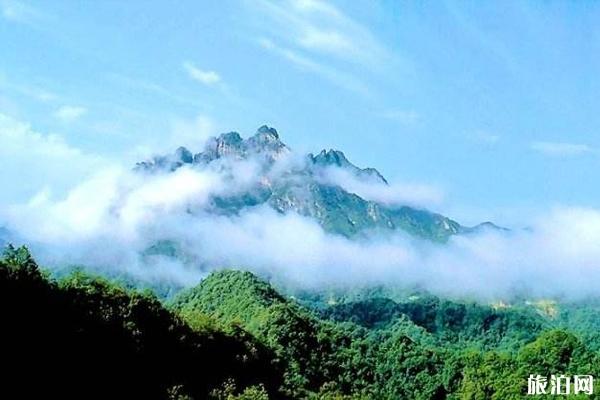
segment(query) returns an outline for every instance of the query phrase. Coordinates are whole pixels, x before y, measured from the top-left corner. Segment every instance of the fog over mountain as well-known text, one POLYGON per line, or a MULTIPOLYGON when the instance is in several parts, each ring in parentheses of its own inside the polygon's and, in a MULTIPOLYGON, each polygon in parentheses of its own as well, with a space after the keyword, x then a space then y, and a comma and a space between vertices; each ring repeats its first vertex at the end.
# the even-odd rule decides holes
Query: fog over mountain
POLYGON ((420 286, 435 293, 488 298, 509 297, 515 294, 584 296, 598 293, 592 282, 600 277, 596 262, 600 257, 600 212, 593 209, 558 207, 540 220, 524 221, 529 230, 501 228, 488 221, 471 228, 424 207, 434 206, 442 195, 429 186, 389 183, 377 169, 356 167, 341 150, 323 150, 314 154, 297 154, 284 144, 275 128, 261 126, 255 134, 245 139, 234 131, 209 139, 198 154, 184 147, 129 167, 110 166, 101 168, 92 176, 72 188, 65 197, 55 198, 45 190, 26 203, 9 206, 3 215, 9 232, 0 232, 0 242, 10 235, 12 240, 29 244, 42 263, 57 268, 78 264, 150 282, 179 286, 194 285, 211 270, 232 266, 249 270, 300 287, 388 284, 407 287, 420 286))

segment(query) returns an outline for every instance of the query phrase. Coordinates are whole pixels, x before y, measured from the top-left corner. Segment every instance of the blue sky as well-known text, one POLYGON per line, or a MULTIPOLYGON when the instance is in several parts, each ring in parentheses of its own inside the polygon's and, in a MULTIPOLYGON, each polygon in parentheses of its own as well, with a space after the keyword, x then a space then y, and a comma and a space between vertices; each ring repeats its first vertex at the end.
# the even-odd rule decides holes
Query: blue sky
POLYGON ((354 1, 350 2, 186 1, 97 1, 93 2, 0 0, 0 130, 3 164, 0 180, 15 190, 0 197, 2 204, 22 200, 50 183, 59 189, 109 159, 129 163, 154 151, 170 152, 180 143, 195 149, 206 135, 235 130, 247 136, 264 123, 277 127, 287 145, 304 152, 340 148, 357 165, 377 167, 389 180, 430 185, 444 192, 444 199, 437 209, 468 223, 487 218, 509 224, 528 213, 558 204, 600 207, 600 188, 597 178, 600 167, 600 27, 600 2, 454 2, 354 1))

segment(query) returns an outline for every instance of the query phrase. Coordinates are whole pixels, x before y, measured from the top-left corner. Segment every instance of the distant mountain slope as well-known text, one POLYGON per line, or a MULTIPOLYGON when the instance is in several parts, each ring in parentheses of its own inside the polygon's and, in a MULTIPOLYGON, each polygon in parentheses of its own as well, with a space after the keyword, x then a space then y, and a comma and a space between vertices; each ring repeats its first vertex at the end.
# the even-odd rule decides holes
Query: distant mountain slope
POLYGON ((138 163, 135 169, 140 172, 157 173, 173 171, 185 165, 203 169, 221 160, 236 161, 253 160, 260 163, 256 184, 244 192, 229 196, 213 197, 212 202, 212 212, 230 214, 265 203, 281 213, 294 212, 313 218, 328 232, 350 237, 373 230, 384 231, 400 230, 425 239, 441 242, 447 241, 452 235, 471 232, 480 228, 468 228, 445 216, 407 205, 388 205, 368 200, 346 190, 338 184, 323 178, 324 172, 331 168, 341 169, 354 179, 372 185, 388 185, 387 180, 374 168, 360 168, 351 163, 340 150, 324 150, 315 155, 308 154, 298 163, 284 164, 283 170, 277 163, 291 154, 290 149, 282 142, 275 128, 262 126, 254 136, 244 139, 236 132, 225 133, 208 141, 203 151, 195 154, 182 147, 176 150, 174 154, 156 157, 149 161, 138 163))
POLYGON ((568 331, 555 330, 556 325, 530 308, 514 307, 501 308, 477 304, 448 301, 429 296, 414 297, 404 302, 378 297, 365 296, 363 301, 323 304, 318 314, 300 305, 293 299, 284 297, 269 284, 248 272, 228 270, 212 273, 197 286, 181 293, 173 302, 173 308, 183 315, 204 314, 226 324, 238 324, 274 350, 286 366, 284 392, 292 398, 309 398, 317 392, 325 399, 338 399, 347 393, 359 398, 396 399, 400 398, 429 399, 496 398, 519 399, 525 394, 527 376, 531 373, 549 374, 556 370, 577 373, 597 370, 600 359, 589 348, 592 343, 584 344, 568 331))

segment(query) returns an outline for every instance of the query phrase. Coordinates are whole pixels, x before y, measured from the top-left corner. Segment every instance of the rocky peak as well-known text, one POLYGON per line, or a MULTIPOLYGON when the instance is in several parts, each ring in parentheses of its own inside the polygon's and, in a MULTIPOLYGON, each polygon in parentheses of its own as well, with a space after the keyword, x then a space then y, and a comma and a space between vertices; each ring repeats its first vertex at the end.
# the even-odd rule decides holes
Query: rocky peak
POLYGON ((229 155, 242 155, 243 151, 243 140, 240 135, 236 132, 228 132, 220 135, 214 142, 214 150, 216 153, 217 158, 229 155))
POLYGON ((199 153, 194 156, 194 163, 207 163, 211 161, 222 157, 234 155, 242 158, 244 151, 244 142, 239 133, 232 131, 233 132, 223 133, 217 137, 213 137, 208 140, 206 144, 203 152, 199 153))
POLYGON ((277 145, 278 146, 285 146, 280 140, 276 129, 263 125, 257 130, 256 134, 251 137, 247 139, 247 144, 251 147, 261 148, 261 147, 277 145))
POLYGON ((507 232, 510 230, 509 229, 502 227, 499 226, 489 221, 487 221, 467 229, 467 232, 475 233, 479 233, 487 231, 490 232, 496 231, 497 232, 507 232))
POLYGON ((151 160, 137 163, 133 170, 143 172, 170 171, 173 171, 184 165, 193 163, 194 158, 191 152, 183 146, 176 149, 176 151, 172 154, 160 156, 156 156, 151 160))
POLYGON ((263 125, 257 130, 256 134, 245 141, 248 152, 265 154, 269 160, 274 160, 280 157, 281 155, 289 152, 289 150, 285 144, 281 142, 278 134, 275 128, 273 128, 263 125))
POLYGON ((220 136, 211 138, 207 143, 203 152, 196 154, 193 158, 194 163, 198 163, 205 164, 217 159, 224 157, 245 158, 253 154, 260 154, 265 156, 268 161, 272 161, 278 158, 283 154, 290 151, 287 147, 280 139, 276 129, 263 125, 257 130, 256 134, 249 138, 244 140, 238 132, 230 132, 221 134, 220 136))
POLYGON ((268 125, 264 125, 259 128, 258 129, 256 135, 261 135, 265 137, 273 138, 275 140, 279 140, 279 136, 277 130, 274 128, 266 126, 268 125))
POLYGON ((193 154, 186 148, 182 146, 177 149, 175 153, 175 161, 179 161, 183 163, 192 163, 193 161, 193 154))
POLYGON ((219 136, 216 140, 218 142, 229 145, 236 145, 240 144, 243 140, 239 134, 238 132, 232 131, 233 132, 224 133, 219 136))
POLYGON ((382 183, 386 184, 388 183, 384 177, 374 168, 367 168, 361 169, 350 162, 342 151, 331 149, 327 151, 323 150, 315 156, 310 153, 309 158, 315 166, 326 167, 331 166, 343 168, 355 174, 358 178, 371 180, 374 179, 382 183))
POLYGON ((341 167, 346 167, 351 166, 357 168, 349 162, 342 151, 331 149, 327 151, 323 149, 320 153, 315 156, 312 156, 313 163, 318 165, 327 166, 331 165, 341 167))

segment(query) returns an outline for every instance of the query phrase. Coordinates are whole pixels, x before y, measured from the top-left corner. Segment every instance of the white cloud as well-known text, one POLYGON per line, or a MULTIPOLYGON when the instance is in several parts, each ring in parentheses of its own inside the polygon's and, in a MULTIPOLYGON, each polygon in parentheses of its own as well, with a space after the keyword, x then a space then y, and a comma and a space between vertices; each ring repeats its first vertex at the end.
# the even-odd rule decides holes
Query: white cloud
POLYGON ((444 199, 444 193, 442 189, 437 186, 419 183, 399 183, 393 182, 387 185, 379 181, 361 179, 355 176, 350 172, 344 169, 336 167, 327 167, 322 170, 318 178, 323 182, 339 186, 343 188, 350 193, 354 193, 365 199, 392 206, 397 206, 408 205, 420 208, 428 208, 440 206, 444 199))
POLYGON ((25 84, 21 83, 16 83, 9 79, 3 74, 0 71, 0 87, 5 91, 13 92, 19 95, 22 95, 43 103, 49 103, 58 100, 60 96, 35 84, 29 82, 25 84))
POLYGON ((59 191, 64 190, 80 180, 96 168, 104 165, 103 159, 97 156, 88 154, 68 144, 61 136, 50 134, 43 134, 33 130, 29 124, 18 121, 4 114, 0 114, 0 158, 3 166, 0 170, 0 180, 9 190, 0 191, 0 204, 4 205, 11 202, 20 201, 50 184, 54 189, 59 191))
POLYGON ((217 129, 214 121, 206 115, 198 115, 191 120, 175 119, 171 125, 171 133, 168 141, 174 145, 185 146, 191 149, 195 149, 200 150, 208 138, 217 134, 217 129))
POLYGON ((315 49, 330 53, 339 54, 341 55, 350 53, 355 51, 354 45, 350 40, 350 39, 339 32, 335 31, 326 31, 317 29, 313 27, 308 27, 304 35, 299 38, 299 45, 308 49, 315 49))
POLYGON ((117 74, 110 74, 109 78, 120 85, 126 86, 128 88, 142 91, 154 94, 178 103, 189 105, 196 107, 200 107, 201 103, 195 99, 193 99, 178 95, 174 91, 154 82, 141 79, 137 77, 133 78, 128 76, 117 74))
POLYGON ((168 176, 163 175, 145 177, 131 173, 129 169, 110 166, 97 172, 89 179, 76 186, 63 198, 53 199, 47 191, 42 191, 37 194, 23 207, 11 207, 13 225, 27 232, 30 238, 40 242, 52 236, 52 240, 68 242, 86 240, 99 236, 110 235, 131 244, 139 239, 140 229, 142 225, 153 220, 155 214, 165 213, 167 215, 185 210, 188 204, 200 205, 207 200, 208 195, 215 192, 218 184, 217 177, 209 173, 201 174, 190 169, 183 168, 168 176), (30 219, 40 218, 35 212, 42 212, 46 215, 37 222, 30 219))
POLYGON ((260 45, 306 71, 313 72, 336 85, 363 95, 369 94, 369 89, 365 82, 365 71, 381 73, 383 71, 389 71, 391 65, 397 64, 396 57, 384 47, 371 32, 332 4, 326 1, 290 0, 279 2, 263 0, 249 2, 249 15, 254 17, 253 21, 260 45), (361 74, 355 72, 358 67, 362 69, 361 74))
MULTIPOLYGON (((291 213, 283 216, 267 206, 252 207, 236 215, 219 215, 205 211, 212 195, 239 194, 256 183, 261 169, 259 164, 225 160, 205 170, 184 167, 171 174, 133 174, 130 169, 94 161, 92 157, 70 146, 59 137, 35 132, 27 125, 0 114, 0 156, 3 160, 2 181, 11 193, 37 179, 37 190, 23 201, 0 207, 0 217, 32 247, 45 266, 80 264, 129 272, 143 279, 159 279, 191 286, 210 270, 224 266, 245 268, 302 286, 374 284, 419 285, 436 293, 460 296, 509 297, 518 288, 533 296, 569 295, 574 296, 598 295, 597 283, 600 277, 600 210, 588 208, 558 208, 528 222, 530 230, 503 232, 490 231, 455 237, 448 244, 442 245, 414 239, 401 232, 350 239, 326 233, 314 220, 291 213), (139 253, 159 240, 175 240, 187 258, 177 261, 158 256, 149 260, 139 253), (71 174, 70 189, 63 194, 58 189, 64 182, 65 174, 71 174)), ((409 186, 394 188, 356 186, 356 190, 382 201, 398 201, 398 196, 427 197, 409 186)), ((280 173, 290 171, 287 165, 280 173)))
POLYGON ((164 134, 152 136, 148 136, 144 139, 143 143, 134 148, 130 157, 136 160, 147 159, 157 154, 163 153, 166 151, 173 151, 178 147, 183 146, 194 152, 202 149, 207 139, 218 134, 217 126, 214 120, 207 115, 201 114, 191 119, 185 119, 177 118, 170 121, 170 127, 168 132, 164 134))
POLYGON ((183 67, 188 74, 190 78, 201 83, 205 85, 213 85, 221 81, 221 77, 214 71, 207 70, 203 70, 197 67, 191 62, 184 62, 183 67))
POLYGON ((273 2, 264 0, 250 3, 264 15, 269 18, 269 23, 260 25, 268 34, 285 41, 290 46, 333 57, 372 68, 377 68, 390 59, 391 55, 369 30, 354 20, 330 3, 324 1, 294 0, 282 2, 273 2))
POLYGON ((24 86, 13 86, 18 92, 22 94, 32 98, 38 101, 45 103, 55 101, 60 97, 54 93, 44 89, 36 87, 24 86))
POLYGON ((480 143, 491 146, 496 145, 500 140, 500 136, 496 134, 487 131, 481 130, 476 132, 473 136, 473 139, 480 143))
POLYGON ((319 63, 312 59, 288 48, 280 47, 271 40, 266 38, 261 38, 259 41, 260 46, 267 50, 284 58, 302 70, 312 72, 321 76, 337 86, 360 94, 366 96, 369 94, 369 89, 364 83, 352 75, 331 67, 325 64, 319 63))
POLYGON ((403 125, 411 126, 416 124, 420 121, 421 117, 419 113, 413 110, 398 109, 389 110, 384 112, 380 114, 381 117, 397 122, 403 125))
POLYGON ((580 144, 561 142, 549 142, 539 141, 531 143, 531 149, 548 156, 564 157, 571 156, 576 156, 585 154, 594 153, 595 149, 586 144, 580 144))
POLYGON ((226 179, 216 168, 205 172, 183 167, 174 173, 145 176, 135 175, 128 170, 107 169, 77 186, 64 197, 53 199, 43 192, 23 205, 9 208, 9 227, 17 230, 32 246, 44 263, 54 264, 77 263, 125 271, 147 280, 163 279, 183 285, 193 285, 209 271, 223 266, 248 269, 301 287, 382 284, 412 287, 418 285, 439 294, 458 296, 478 296, 485 299, 508 298, 518 289, 530 296, 582 296, 598 294, 597 282, 600 277, 600 210, 578 208, 558 208, 531 222, 532 230, 507 232, 486 231, 476 235, 457 236, 444 246, 410 238, 401 232, 352 240, 325 232, 315 221, 292 213, 283 216, 267 206, 255 207, 236 215, 217 215, 202 211, 213 194, 232 194, 240 185, 239 181, 226 179), (157 258, 150 262, 139 253, 158 240, 175 240, 188 261, 178 261, 157 258))
POLYGON ((27 24, 31 25, 42 18, 44 16, 37 9, 22 1, 18 0, 0 0, 0 10, 3 18, 9 21, 27 24))
POLYGON ((87 113, 87 109, 83 107, 79 106, 72 106, 66 105, 62 106, 55 111, 54 116, 56 118, 62 122, 65 123, 73 122, 80 118, 87 113))

